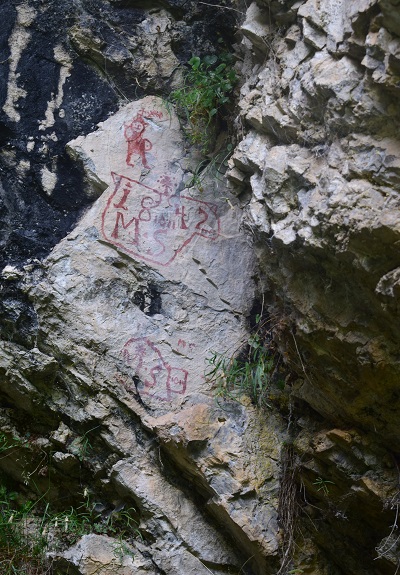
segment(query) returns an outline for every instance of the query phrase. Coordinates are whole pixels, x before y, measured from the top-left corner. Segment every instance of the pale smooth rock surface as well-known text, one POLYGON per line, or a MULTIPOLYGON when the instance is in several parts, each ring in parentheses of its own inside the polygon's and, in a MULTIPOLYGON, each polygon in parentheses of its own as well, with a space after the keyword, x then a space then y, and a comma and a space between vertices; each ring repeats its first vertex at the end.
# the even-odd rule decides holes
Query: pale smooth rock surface
POLYGON ((206 393, 208 385, 204 383, 205 358, 213 350, 224 352, 234 351, 246 335, 245 318, 249 314, 254 297, 254 288, 251 278, 254 264, 249 240, 239 230, 240 213, 205 185, 204 192, 184 187, 189 175, 183 166, 187 161, 177 118, 158 99, 150 97, 128 105, 85 138, 79 138, 69 144, 70 149, 82 160, 90 178, 95 178, 108 188, 71 234, 55 248, 47 261, 47 274, 33 290, 38 296, 45 293, 54 302, 39 311, 46 346, 64 349, 82 345, 90 349, 100 346, 103 358, 108 357, 107 367, 86 365, 85 375, 99 371, 98 378, 106 385, 126 391, 126 387, 135 387, 146 405, 163 411, 177 408, 195 392, 206 393), (45 318, 56 309, 63 318, 63 330, 47 332, 45 318))

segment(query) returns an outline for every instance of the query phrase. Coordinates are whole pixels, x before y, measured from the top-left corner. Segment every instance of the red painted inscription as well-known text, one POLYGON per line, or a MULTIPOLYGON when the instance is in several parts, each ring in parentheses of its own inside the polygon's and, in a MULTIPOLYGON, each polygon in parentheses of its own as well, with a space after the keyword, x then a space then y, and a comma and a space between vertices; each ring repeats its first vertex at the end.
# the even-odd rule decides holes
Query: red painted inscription
POLYGON ((178 347, 183 347, 181 348, 186 349, 187 345, 188 347, 191 352, 195 348, 195 344, 193 343, 188 343, 184 340, 183 339, 179 339, 178 342, 178 347))
POLYGON ((142 110, 135 116, 129 124, 125 124, 124 129, 124 133, 128 146, 126 161, 127 165, 134 167, 135 165, 134 160, 140 159, 143 167, 150 170, 150 166, 147 161, 146 152, 152 149, 152 144, 149 139, 143 137, 148 124, 144 118, 144 111, 142 110))
POLYGON ((102 233, 105 239, 125 252, 145 261, 166 266, 170 264, 175 258, 197 235, 214 241, 220 233, 220 222, 215 204, 194 199, 188 196, 181 195, 174 190, 174 183, 169 176, 163 175, 158 180, 158 190, 124 176, 112 173, 115 186, 102 215, 102 233))
MULTIPOLYGON (((132 338, 126 342, 122 351, 122 356, 124 363, 132 369, 134 376, 138 378, 137 390, 141 395, 145 394, 151 396, 164 400, 170 400, 177 395, 183 395, 186 390, 188 374, 186 370, 171 366, 165 361, 158 348, 147 338, 132 338)), ((127 389, 125 382, 124 385, 125 389, 127 389)))

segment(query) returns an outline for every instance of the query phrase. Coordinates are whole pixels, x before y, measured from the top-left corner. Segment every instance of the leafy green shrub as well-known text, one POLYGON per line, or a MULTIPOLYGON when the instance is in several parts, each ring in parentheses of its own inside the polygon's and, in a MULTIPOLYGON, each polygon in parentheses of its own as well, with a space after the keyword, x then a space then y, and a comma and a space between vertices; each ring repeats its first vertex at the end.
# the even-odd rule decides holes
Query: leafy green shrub
POLYGON ((203 153, 207 153, 211 146, 211 121, 217 118, 222 107, 230 102, 232 92, 237 79, 236 74, 232 66, 233 55, 224 53, 219 56, 215 55, 206 56, 202 59, 194 55, 189 61, 190 69, 185 73, 183 86, 171 93, 170 100, 176 104, 178 111, 183 112, 189 124, 188 135, 191 142, 201 146, 203 153))

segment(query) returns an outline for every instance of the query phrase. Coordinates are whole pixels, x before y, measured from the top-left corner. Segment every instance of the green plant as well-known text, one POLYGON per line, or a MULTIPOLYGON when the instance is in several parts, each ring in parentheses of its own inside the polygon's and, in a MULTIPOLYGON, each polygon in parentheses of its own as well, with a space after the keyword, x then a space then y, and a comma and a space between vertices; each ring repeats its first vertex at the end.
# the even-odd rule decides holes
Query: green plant
POLYGON ((124 557, 129 556, 133 556, 132 549, 122 538, 120 535, 118 539, 113 545, 113 549, 114 555, 121 563, 123 561, 124 557))
POLYGON ((219 353, 212 351, 206 361, 208 365, 205 374, 206 380, 213 383, 216 397, 221 398, 237 400, 244 394, 248 395, 256 405, 269 407, 270 393, 273 385, 282 390, 285 384, 279 376, 278 360, 267 335, 266 323, 261 322, 261 318, 257 315, 257 327, 255 331, 236 354, 219 353))
POLYGON ((313 485, 317 486, 317 491, 323 491, 324 494, 327 495, 329 494, 329 489, 328 484, 334 485, 334 482, 327 480, 326 480, 321 477, 317 477, 315 481, 314 480, 313 485))
POLYGON ((59 540, 69 544, 76 542, 80 537, 90 532, 93 522, 92 514, 87 511, 83 511, 72 507, 67 510, 59 513, 48 513, 45 518, 46 532, 53 531, 53 534, 56 534, 59 540))
POLYGON ((86 459, 93 448, 93 446, 88 436, 91 432, 99 428, 99 425, 90 429, 81 436, 75 438, 72 442, 69 447, 71 452, 78 457, 81 462, 86 459))
POLYGON ((26 441, 14 436, 10 438, 4 433, 0 431, 0 454, 14 448, 18 448, 23 447, 26 443, 26 441))
POLYGON ((217 187, 218 182, 226 183, 222 176, 226 172, 228 165, 228 160, 232 152, 234 147, 232 143, 227 143, 223 148, 213 155, 212 159, 204 159, 199 162, 193 172, 192 177, 184 184, 188 187, 197 187, 201 193, 203 190, 203 183, 206 177, 210 177, 217 187))
POLYGON ((208 55, 202 59, 198 56, 193 56, 189 61, 190 69, 184 74, 183 85, 171 93, 170 99, 186 117, 189 126, 187 134, 192 143, 200 145, 203 153, 209 152, 211 145, 211 136, 210 129, 211 121, 217 118, 223 106, 229 104, 234 85, 238 79, 232 65, 233 58, 231 54, 224 53, 220 55, 208 55))
POLYGON ((33 518, 31 513, 34 503, 29 501, 19 507, 16 503, 17 493, 8 491, 2 484, 0 490, 0 575, 43 575, 50 572, 50 561, 45 557, 46 538, 42 533, 42 522, 33 518))
POLYGON ((97 505, 93 503, 89 492, 86 488, 82 494, 83 500, 77 508, 71 507, 66 510, 56 511, 52 510, 49 502, 39 508, 42 498, 35 501, 28 500, 23 503, 17 501, 22 497, 15 492, 10 492, 4 485, 0 485, 0 575, 45 575, 51 572, 51 562, 48 557, 48 552, 61 549, 76 542, 83 535, 95 532, 117 537, 116 550, 116 557, 126 553, 127 546, 124 541, 140 534, 134 508, 126 509, 122 506, 105 514, 96 511, 97 505))

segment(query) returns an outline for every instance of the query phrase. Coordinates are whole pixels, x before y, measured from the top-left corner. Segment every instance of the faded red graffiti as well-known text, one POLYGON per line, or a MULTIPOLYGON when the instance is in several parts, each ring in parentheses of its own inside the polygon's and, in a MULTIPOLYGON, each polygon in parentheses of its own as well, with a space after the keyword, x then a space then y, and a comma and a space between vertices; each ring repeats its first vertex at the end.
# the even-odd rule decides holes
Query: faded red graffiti
POLYGON ((150 170, 150 166, 147 161, 146 152, 152 149, 152 144, 149 139, 143 137, 145 131, 148 124, 144 118, 144 112, 142 109, 132 120, 130 124, 125 124, 124 129, 124 133, 128 146, 126 161, 127 165, 134 167, 135 164, 132 158, 139 157, 143 166, 150 170))
POLYGON ((161 111, 153 109, 145 113, 146 117, 153 118, 151 117, 156 117, 157 119, 161 119, 163 118, 163 114, 161 111))
POLYGON ((178 347, 182 347, 184 350, 188 345, 189 350, 192 351, 197 346, 193 343, 189 343, 182 339, 179 339, 178 342, 178 347))
MULTIPOLYGON (((131 338, 124 346, 122 352, 122 356, 124 363, 132 369, 133 375, 138 378, 137 390, 141 395, 144 394, 163 400, 171 400, 176 395, 183 395, 186 390, 188 375, 186 370, 171 366, 166 362, 158 348, 147 338, 131 338)), ((127 388, 126 382, 124 383, 125 390, 127 388)))
POLYGON ((159 189, 152 188, 128 177, 112 173, 115 186, 108 200, 102 215, 102 233, 105 239, 125 252, 145 261, 166 266, 170 264, 176 257, 197 235, 214 241, 220 233, 220 223, 216 204, 202 201, 174 192, 174 183, 170 176, 164 175, 158 179, 159 189))

